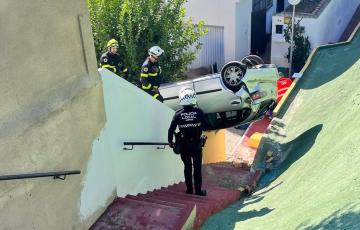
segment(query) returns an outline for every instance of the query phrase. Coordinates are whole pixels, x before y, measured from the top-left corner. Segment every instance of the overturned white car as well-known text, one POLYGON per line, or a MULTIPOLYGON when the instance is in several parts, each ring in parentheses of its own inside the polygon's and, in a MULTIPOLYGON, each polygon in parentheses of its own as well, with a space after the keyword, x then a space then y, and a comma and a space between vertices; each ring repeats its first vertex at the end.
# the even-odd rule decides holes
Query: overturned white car
POLYGON ((254 55, 250 55, 239 61, 229 62, 222 68, 221 73, 212 74, 190 80, 160 85, 159 89, 160 93, 164 99, 164 103, 174 110, 179 109, 178 93, 181 88, 186 87, 192 88, 197 94, 197 99, 198 107, 202 109, 205 114, 207 122, 207 130, 213 130, 225 128, 251 122, 262 117, 268 110, 275 108, 277 94, 276 89, 276 83, 279 78, 278 70, 274 64, 264 64, 260 57, 254 55))

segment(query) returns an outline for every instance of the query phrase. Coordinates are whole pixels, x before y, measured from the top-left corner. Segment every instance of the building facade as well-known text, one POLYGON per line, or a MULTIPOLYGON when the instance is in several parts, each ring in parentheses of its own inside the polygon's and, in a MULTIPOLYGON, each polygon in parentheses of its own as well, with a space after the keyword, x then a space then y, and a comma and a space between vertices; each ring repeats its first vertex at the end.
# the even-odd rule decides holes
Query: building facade
POLYGON ((272 15, 283 11, 289 4, 287 0, 233 0, 229 1, 213 0, 193 0, 187 2, 185 6, 187 15, 193 19, 195 24, 204 19, 205 25, 209 31, 200 41, 203 46, 199 52, 196 60, 191 64, 190 69, 204 68, 210 70, 212 65, 216 62, 219 71, 223 65, 229 61, 238 60, 249 54, 253 54, 262 55, 266 50, 267 43, 271 42, 272 20, 272 15))
MULTIPOLYGON (((341 0, 302 0, 295 8, 295 21, 300 20, 300 26, 302 27, 304 35, 309 37, 309 40, 312 48, 325 44, 338 42, 342 34, 346 28, 353 15, 360 3, 360 0, 349 0, 345 1, 341 0)), ((273 15, 272 26, 271 57, 271 62, 278 65, 280 67, 284 67, 288 68, 289 64, 287 58, 285 57, 288 51, 289 44, 284 40, 284 30, 286 27, 288 22, 291 22, 292 12, 292 5, 288 6, 284 12, 273 15)))
POLYGON ((192 18, 194 23, 198 23, 200 20, 204 20, 205 24, 209 31, 200 41, 203 45, 202 49, 198 52, 198 57, 192 64, 190 68, 208 67, 216 63, 219 70, 227 61, 237 60, 250 53, 251 25, 251 21, 252 1, 246 0, 231 0, 227 1, 217 0, 190 0, 185 5, 187 16, 192 18))

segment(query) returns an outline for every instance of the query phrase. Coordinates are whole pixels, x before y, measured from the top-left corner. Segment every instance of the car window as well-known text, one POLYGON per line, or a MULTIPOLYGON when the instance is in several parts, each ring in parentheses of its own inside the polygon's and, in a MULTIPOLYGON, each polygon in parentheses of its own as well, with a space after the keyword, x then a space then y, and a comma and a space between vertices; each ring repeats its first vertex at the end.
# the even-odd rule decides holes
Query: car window
POLYGON ((249 108, 244 108, 240 110, 239 110, 224 112, 219 112, 215 113, 205 114, 205 118, 207 122, 207 130, 212 130, 226 128, 238 125, 249 117, 251 113, 251 109, 249 108))

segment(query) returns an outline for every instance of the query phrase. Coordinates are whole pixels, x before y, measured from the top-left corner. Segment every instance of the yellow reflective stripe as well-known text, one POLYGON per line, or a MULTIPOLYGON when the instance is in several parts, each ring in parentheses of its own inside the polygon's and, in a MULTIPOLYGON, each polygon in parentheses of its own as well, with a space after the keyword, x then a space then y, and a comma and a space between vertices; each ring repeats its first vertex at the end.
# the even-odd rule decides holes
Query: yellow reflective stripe
POLYGON ((147 79, 148 75, 148 74, 141 73, 140 77, 146 77, 147 79))
POLYGON ((126 67, 123 71, 124 73, 128 71, 128 69, 126 67))
POLYGON ((103 65, 100 67, 104 68, 109 68, 113 69, 114 72, 116 72, 116 67, 108 64, 103 65))
POLYGON ((160 95, 158 94, 156 94, 152 97, 155 99, 160 95))
POLYGON ((142 85, 142 89, 150 89, 152 85, 149 83, 148 86, 146 86, 142 85))
POLYGON ((157 89, 159 86, 153 86, 153 88, 157 89))
POLYGON ((150 73, 147 75, 152 76, 157 76, 159 74, 157 73, 150 73))

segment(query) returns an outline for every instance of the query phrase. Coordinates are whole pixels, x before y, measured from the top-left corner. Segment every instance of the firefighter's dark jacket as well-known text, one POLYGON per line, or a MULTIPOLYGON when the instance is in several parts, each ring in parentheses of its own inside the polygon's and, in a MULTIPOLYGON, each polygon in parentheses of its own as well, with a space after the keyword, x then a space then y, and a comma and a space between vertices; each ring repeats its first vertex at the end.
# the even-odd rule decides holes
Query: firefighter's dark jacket
POLYGON ((141 68, 140 81, 142 85, 142 89, 147 90, 155 88, 158 88, 162 80, 161 73, 161 68, 157 62, 154 63, 148 60, 150 59, 148 57, 143 64, 141 68))
POLYGON ((201 140, 202 131, 205 130, 206 124, 204 114, 201 109, 191 106, 185 106, 181 109, 177 110, 174 116, 168 131, 168 141, 169 143, 173 142, 173 136, 177 126, 178 126, 180 131, 181 135, 185 141, 193 142, 197 142, 201 140))
POLYGON ((115 54, 110 52, 111 51, 106 51, 100 58, 100 66, 103 68, 105 68, 115 73, 120 76, 126 74, 127 72, 128 71, 123 62, 121 59, 120 55, 116 53, 115 54))

